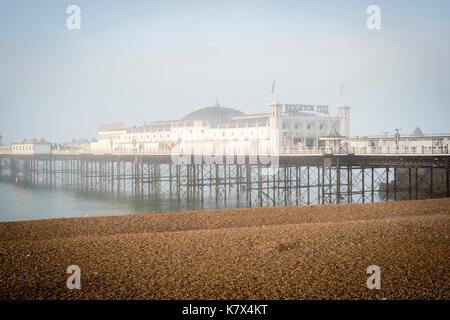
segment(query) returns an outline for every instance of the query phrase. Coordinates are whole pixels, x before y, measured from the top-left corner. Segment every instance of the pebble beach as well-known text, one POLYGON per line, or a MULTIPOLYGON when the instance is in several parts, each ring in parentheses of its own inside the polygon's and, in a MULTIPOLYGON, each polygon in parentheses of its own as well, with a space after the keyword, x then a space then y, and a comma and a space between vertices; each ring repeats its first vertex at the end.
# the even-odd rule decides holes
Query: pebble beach
POLYGON ((105 217, 70 218, 0 223, 0 299, 379 299, 449 299, 450 267, 450 198, 426 200, 294 207, 258 208, 154 213, 105 217), (367 268, 372 265, 379 266, 381 273, 381 289, 367 289, 367 268), (73 264, 81 269, 81 289, 67 289, 66 281, 70 275, 66 271, 73 264))

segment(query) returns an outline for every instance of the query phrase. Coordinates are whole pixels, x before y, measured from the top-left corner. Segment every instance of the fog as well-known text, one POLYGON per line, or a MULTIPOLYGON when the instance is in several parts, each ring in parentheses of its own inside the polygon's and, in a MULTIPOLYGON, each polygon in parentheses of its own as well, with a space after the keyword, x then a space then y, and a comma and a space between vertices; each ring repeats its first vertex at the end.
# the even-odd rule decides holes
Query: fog
POLYGON ((332 115, 340 102, 351 105, 351 135, 393 133, 395 128, 402 128, 401 133, 410 133, 418 124, 424 133, 450 133, 449 119, 450 83, 450 18, 450 1, 440 1, 239 1, 89 1, 81 0, 47 1, 1 0, 0 5, 0 129, 5 144, 25 139, 44 137, 51 142, 62 142, 77 138, 95 138, 100 123, 122 122, 130 126, 156 121, 177 119, 198 108, 213 105, 216 99, 223 105, 239 109, 246 113, 268 112, 267 104, 276 98, 283 103, 297 103, 330 105, 332 115), (381 30, 368 30, 366 7, 375 3, 381 8, 381 30), (81 10, 81 29, 69 30, 66 25, 68 5, 77 4, 81 10), (275 79, 275 91, 271 93, 272 84, 275 79), (344 90, 339 94, 341 83, 344 90))

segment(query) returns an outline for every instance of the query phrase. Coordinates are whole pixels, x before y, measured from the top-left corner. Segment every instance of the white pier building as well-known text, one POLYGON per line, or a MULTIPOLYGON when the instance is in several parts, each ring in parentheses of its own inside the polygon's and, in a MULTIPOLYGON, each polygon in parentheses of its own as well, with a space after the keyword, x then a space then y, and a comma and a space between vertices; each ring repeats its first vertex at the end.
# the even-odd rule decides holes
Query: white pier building
POLYGON ((313 150, 319 146, 319 137, 348 137, 350 128, 350 106, 338 106, 337 116, 329 116, 329 106, 319 105, 283 104, 275 100, 268 105, 269 113, 254 114, 248 115, 237 109, 222 106, 216 101, 215 105, 196 110, 188 114, 179 120, 155 122, 136 127, 126 128, 121 124, 100 125, 98 141, 91 144, 91 150, 95 153, 167 153, 176 147, 186 154, 246 154, 251 153, 268 154, 274 151, 299 150, 313 150))

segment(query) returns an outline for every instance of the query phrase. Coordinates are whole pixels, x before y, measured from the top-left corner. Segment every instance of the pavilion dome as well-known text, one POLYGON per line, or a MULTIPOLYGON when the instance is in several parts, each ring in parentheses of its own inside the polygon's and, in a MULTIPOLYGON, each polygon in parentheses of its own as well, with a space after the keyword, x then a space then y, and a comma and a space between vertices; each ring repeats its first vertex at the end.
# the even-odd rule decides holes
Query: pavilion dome
POLYGON ((223 122, 226 121, 231 120, 232 117, 241 116, 245 115, 243 112, 233 108, 225 107, 221 106, 216 103, 216 105, 199 109, 192 112, 184 116, 181 120, 194 120, 209 121, 213 123, 223 122))

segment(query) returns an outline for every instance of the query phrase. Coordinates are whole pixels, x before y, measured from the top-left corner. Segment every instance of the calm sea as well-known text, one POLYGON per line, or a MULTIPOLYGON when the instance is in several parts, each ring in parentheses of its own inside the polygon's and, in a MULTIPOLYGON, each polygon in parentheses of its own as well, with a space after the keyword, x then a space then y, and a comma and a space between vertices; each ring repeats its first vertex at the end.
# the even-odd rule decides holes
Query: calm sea
POLYGON ((117 197, 107 193, 103 194, 97 193, 57 189, 51 189, 41 186, 33 186, 8 182, 0 182, 0 222, 43 219, 67 217, 104 216, 171 211, 180 211, 196 209, 208 209, 240 207, 245 207, 244 203, 239 204, 235 201, 227 201, 226 205, 222 202, 217 204, 215 199, 205 199, 203 203, 191 200, 189 204, 185 201, 161 197, 157 199, 137 199, 130 196, 117 197))

